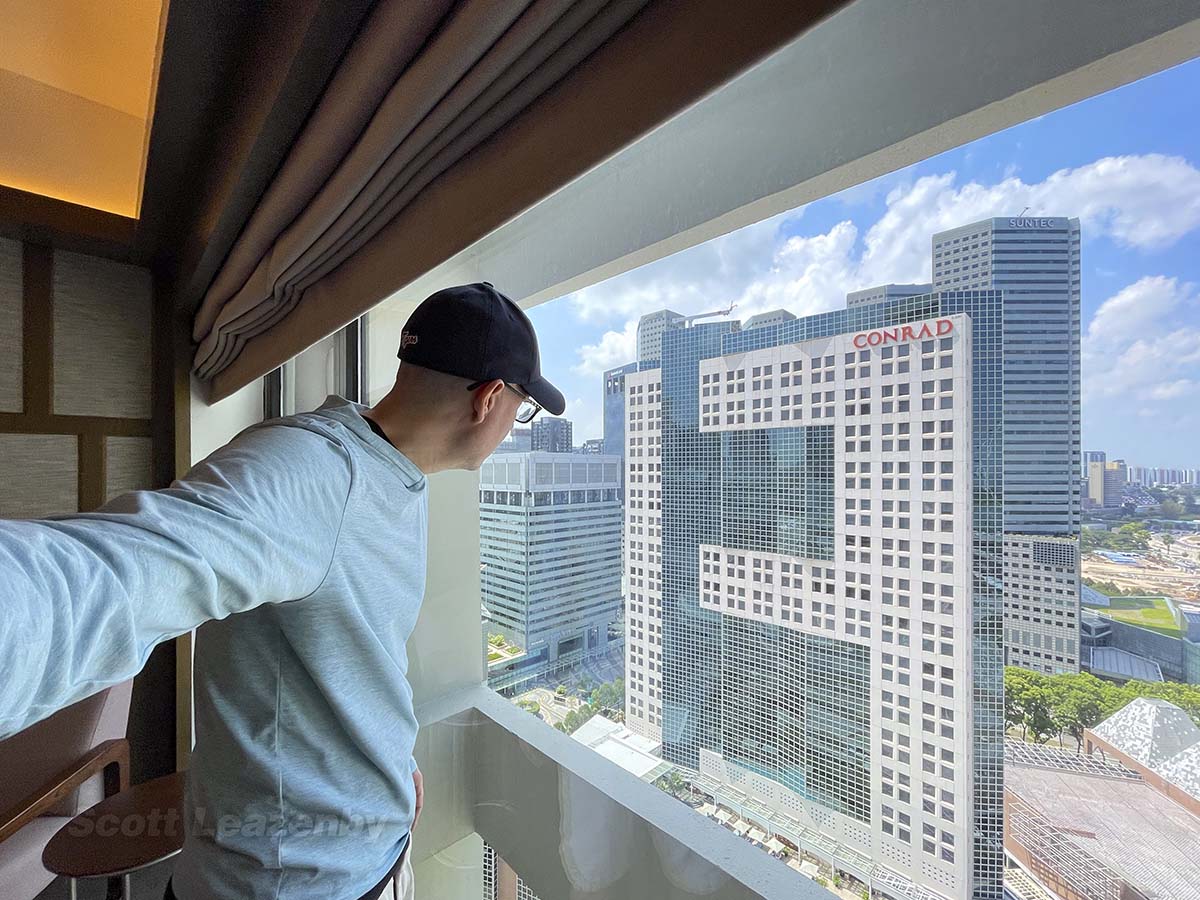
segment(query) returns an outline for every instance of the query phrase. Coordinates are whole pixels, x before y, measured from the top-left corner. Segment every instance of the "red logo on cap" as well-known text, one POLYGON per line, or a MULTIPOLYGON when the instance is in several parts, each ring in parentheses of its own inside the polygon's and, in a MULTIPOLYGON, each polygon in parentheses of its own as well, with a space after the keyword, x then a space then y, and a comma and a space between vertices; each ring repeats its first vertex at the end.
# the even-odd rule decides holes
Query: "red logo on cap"
POLYGON ((418 341, 418 336, 407 331, 403 331, 402 333, 400 346, 402 350, 410 346, 415 345, 418 341))

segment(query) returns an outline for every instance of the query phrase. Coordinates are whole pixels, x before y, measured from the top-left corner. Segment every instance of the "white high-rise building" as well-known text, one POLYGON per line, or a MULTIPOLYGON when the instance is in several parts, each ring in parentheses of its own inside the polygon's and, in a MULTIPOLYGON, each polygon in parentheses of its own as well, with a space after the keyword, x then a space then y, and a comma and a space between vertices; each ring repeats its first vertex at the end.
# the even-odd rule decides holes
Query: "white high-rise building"
POLYGON ((480 469, 479 516, 482 603, 488 614, 487 630, 500 633, 525 651, 520 658, 492 675, 492 687, 508 688, 608 651, 610 628, 621 619, 620 545, 622 516, 620 455, 536 452, 498 453, 485 460, 480 469))
MULTIPOLYGON (((974 420, 972 326, 967 314, 950 313, 925 320, 911 314, 896 325, 856 329, 850 316, 836 333, 805 338, 809 319, 741 331, 737 348, 721 352, 721 325, 674 331, 663 347, 664 367, 626 376, 627 722, 631 729, 664 742, 664 759, 699 769, 722 803, 749 802, 794 830, 820 833, 839 867, 856 858, 865 876, 886 897, 968 898, 982 881, 999 883, 995 859, 977 860, 976 795, 995 801, 994 785, 980 789, 974 750, 981 733, 976 725, 975 607, 974 420), (663 422, 669 393, 672 423, 663 422)), ((984 652, 998 661, 999 634, 984 652)))
POLYGON ((662 335, 670 328, 679 326, 684 320, 684 315, 664 309, 643 315, 639 321, 637 329, 637 358, 639 363, 654 365, 661 359, 662 335))
POLYGON ((662 575, 661 490, 661 369, 651 369, 625 374, 625 526, 626 724, 638 734, 661 742, 662 733, 661 686, 661 579, 662 575))
POLYGON ((889 284, 853 291, 847 293, 847 308, 852 307, 882 302, 900 298, 920 295, 929 293, 932 289, 931 283, 895 284, 889 284))

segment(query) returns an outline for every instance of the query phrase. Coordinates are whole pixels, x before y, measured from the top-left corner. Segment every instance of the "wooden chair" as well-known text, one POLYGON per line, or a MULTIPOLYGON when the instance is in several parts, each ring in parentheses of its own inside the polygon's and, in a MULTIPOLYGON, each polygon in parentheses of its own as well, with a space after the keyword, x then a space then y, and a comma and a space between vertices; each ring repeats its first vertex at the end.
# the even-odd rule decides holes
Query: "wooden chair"
MULTIPOLYGON (((0 743, 0 891, 11 900, 33 900, 55 877, 42 866, 42 852, 49 839, 76 815, 104 798, 129 787, 129 746, 125 738, 132 681, 105 690, 60 711, 0 743)), ((109 879, 108 897, 119 896, 120 878, 109 879)))

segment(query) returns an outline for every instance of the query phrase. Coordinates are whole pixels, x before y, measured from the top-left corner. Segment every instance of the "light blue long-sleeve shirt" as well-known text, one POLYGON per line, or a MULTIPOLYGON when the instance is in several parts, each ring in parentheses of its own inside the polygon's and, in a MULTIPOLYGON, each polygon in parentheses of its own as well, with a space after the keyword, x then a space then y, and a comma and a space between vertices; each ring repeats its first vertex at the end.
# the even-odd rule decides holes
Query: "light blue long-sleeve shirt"
POLYGON ((13 733, 71 703, 138 673, 155 644, 198 627, 194 669, 196 742, 188 777, 187 836, 172 879, 179 900, 357 897, 378 883, 406 845, 414 811, 413 748, 417 729, 404 646, 415 625, 424 590, 427 527, 426 482, 418 467, 370 429, 357 405, 333 397, 317 411, 251 427, 164 491, 127 493, 95 513, 33 521, 0 521, 0 737, 13 733))

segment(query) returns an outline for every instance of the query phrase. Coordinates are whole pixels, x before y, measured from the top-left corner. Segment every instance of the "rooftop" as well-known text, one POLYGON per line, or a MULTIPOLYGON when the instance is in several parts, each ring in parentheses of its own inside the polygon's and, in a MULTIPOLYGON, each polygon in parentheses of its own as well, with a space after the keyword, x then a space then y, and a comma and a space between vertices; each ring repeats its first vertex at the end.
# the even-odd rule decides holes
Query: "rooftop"
POLYGON ((1044 821, 1039 823, 1055 832, 1055 838, 1069 842, 1137 887, 1151 900, 1200 900, 1200 820, 1141 781, 1086 774, 1070 770, 1008 764, 1005 771, 1006 787, 1044 821))
POLYGON ((628 727, 596 714, 572 734, 573 738, 643 780, 651 780, 659 774, 658 770, 665 767, 661 758, 661 744, 633 732, 628 727))
POLYGON ((1093 733, 1134 759, 1155 770, 1172 757, 1200 741, 1200 729, 1183 710, 1166 700, 1143 698, 1137 698, 1094 728, 1093 733))
POLYGON ((1095 673, 1123 680, 1134 680, 1156 682, 1165 681, 1158 663, 1151 659, 1116 647, 1093 647, 1090 653, 1090 668, 1095 673))
POLYGON ((1166 779, 1195 797, 1200 798, 1200 743, 1196 743, 1185 749, 1160 765, 1156 771, 1166 779))

